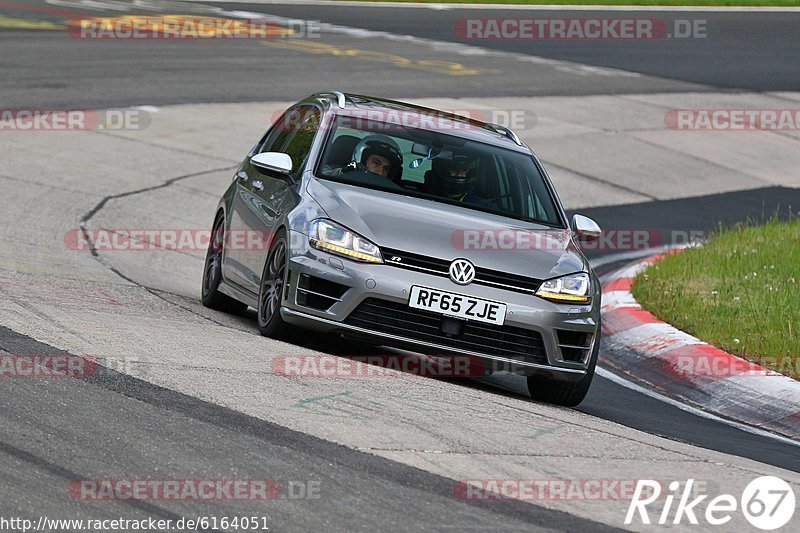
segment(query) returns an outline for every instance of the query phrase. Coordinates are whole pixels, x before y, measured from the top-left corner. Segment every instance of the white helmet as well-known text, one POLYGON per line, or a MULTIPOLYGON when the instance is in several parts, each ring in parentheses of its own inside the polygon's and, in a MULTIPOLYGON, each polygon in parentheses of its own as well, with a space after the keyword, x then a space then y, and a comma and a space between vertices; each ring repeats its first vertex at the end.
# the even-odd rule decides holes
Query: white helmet
POLYGON ((386 135, 378 134, 372 134, 360 140, 354 149, 353 153, 352 160, 366 166, 367 159, 373 154, 381 156, 387 159, 390 163, 392 168, 388 176, 393 179, 398 175, 402 168, 403 159, 401 150, 395 141, 386 135))

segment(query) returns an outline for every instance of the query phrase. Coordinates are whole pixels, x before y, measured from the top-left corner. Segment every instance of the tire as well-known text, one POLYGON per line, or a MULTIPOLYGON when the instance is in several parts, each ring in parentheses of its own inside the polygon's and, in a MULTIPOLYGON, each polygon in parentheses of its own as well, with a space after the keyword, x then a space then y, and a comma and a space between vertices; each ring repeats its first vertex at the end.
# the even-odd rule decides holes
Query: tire
POLYGON ((585 376, 575 383, 568 383, 544 378, 537 376, 528 376, 527 380, 529 392, 532 399, 548 403, 569 407, 575 407, 583 401, 589 390, 595 373, 600 343, 600 327, 598 323, 597 335, 585 376))
POLYGON ((238 315, 244 314, 248 305, 221 293, 218 289, 222 279, 222 261, 225 238, 225 216, 221 212, 216 218, 214 223, 204 265, 201 299, 204 306, 215 310, 238 315))
POLYGON ((280 314, 280 310, 287 273, 287 255, 288 248, 285 230, 279 230, 270 246, 261 279, 257 310, 258 326, 261 335, 272 338, 286 340, 291 339, 296 332, 295 328, 283 320, 280 314))

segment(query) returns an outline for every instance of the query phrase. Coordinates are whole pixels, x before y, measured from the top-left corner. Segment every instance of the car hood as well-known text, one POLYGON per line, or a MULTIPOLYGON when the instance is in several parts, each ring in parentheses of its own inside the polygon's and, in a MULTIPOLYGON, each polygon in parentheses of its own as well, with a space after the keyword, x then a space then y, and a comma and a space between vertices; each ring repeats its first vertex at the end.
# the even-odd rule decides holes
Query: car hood
POLYGON ((384 250, 393 249, 448 260, 466 258, 473 262, 476 266, 540 279, 546 279, 589 269, 588 263, 575 245, 568 230, 527 223, 504 217, 438 202, 331 181, 313 178, 308 181, 307 193, 318 202, 331 219, 371 240, 384 250))

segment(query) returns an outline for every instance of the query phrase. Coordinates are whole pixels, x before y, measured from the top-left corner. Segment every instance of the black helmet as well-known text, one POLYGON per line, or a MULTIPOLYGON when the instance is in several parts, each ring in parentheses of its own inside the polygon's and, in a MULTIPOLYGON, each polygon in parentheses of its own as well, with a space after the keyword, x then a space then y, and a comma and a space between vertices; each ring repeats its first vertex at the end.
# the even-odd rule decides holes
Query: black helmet
POLYGON ((435 158, 432 160, 433 188, 434 192, 449 197, 455 197, 463 195, 471 191, 475 185, 475 169, 477 165, 477 161, 465 155, 454 155, 450 158, 435 158))
POLYGON ((386 135, 377 134, 373 134, 361 139, 354 149, 352 160, 366 166, 368 158, 372 155, 378 155, 387 159, 390 163, 392 168, 389 174, 390 179, 396 177, 402 167, 403 159, 401 150, 395 141, 386 135))

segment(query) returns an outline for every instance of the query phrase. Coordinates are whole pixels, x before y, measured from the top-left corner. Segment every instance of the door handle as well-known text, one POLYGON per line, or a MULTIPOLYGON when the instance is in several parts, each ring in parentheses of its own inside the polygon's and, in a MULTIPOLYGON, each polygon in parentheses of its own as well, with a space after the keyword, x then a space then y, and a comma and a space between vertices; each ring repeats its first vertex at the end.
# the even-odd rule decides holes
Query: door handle
POLYGON ((254 189, 259 191, 263 191, 264 187, 263 188, 263 183, 259 180, 254 180, 252 183, 253 190, 254 189))
POLYGON ((236 173, 236 178, 237 178, 243 181, 247 181, 249 179, 248 175, 244 172, 242 171, 240 171, 236 173))

